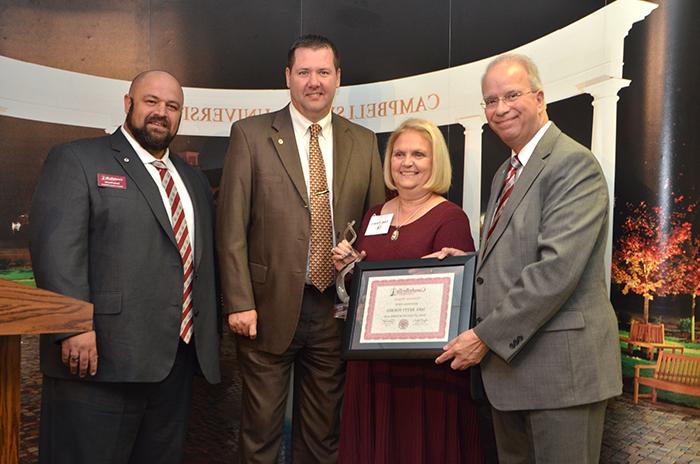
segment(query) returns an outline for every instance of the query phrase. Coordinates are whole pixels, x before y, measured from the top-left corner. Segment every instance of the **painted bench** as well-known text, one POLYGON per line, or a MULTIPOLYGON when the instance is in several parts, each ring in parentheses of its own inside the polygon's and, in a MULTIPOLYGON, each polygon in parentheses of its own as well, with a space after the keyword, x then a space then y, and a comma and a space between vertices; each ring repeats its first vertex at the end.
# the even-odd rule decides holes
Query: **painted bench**
POLYGON ((684 354, 684 346, 680 344, 665 341, 664 328, 664 324, 656 324, 644 323, 634 320, 631 323, 629 337, 620 337, 620 341, 627 344, 627 353, 632 354, 635 346, 643 350, 649 360, 653 359, 655 351, 662 351, 669 350, 673 353, 679 352, 680 354, 684 354))
POLYGON ((650 397, 654 404, 657 398, 657 389, 700 397, 700 357, 671 353, 664 351, 660 351, 656 365, 635 365, 634 390, 634 404, 638 403, 639 398, 650 397), (652 387, 651 394, 639 394, 639 385, 652 387), (652 377, 644 377, 640 375, 641 371, 650 369, 654 371, 652 377))

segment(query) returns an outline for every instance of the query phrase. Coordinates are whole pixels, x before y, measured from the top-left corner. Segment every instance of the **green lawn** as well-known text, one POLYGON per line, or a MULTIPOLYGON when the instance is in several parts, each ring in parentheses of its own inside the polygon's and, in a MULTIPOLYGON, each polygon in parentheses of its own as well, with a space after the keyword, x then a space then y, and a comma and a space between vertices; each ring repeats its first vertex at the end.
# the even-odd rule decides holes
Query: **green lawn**
POLYGON ((11 280, 23 284, 34 287, 36 286, 32 270, 29 268, 25 269, 0 270, 0 279, 11 280))
MULTIPOLYGON (((700 398, 688 395, 684 395, 661 390, 657 390, 657 400, 696 408, 700 408, 700 398)), ((622 377, 632 379, 634 378, 634 366, 638 364, 651 365, 656 364, 656 361, 650 361, 644 358, 628 355, 625 351, 627 343, 621 342, 622 354, 622 377)), ((667 341, 675 342, 684 345, 684 354, 692 356, 700 356, 700 343, 689 343, 682 339, 673 337, 665 337, 667 341)), ((653 371, 651 370, 642 370, 639 375, 650 377, 653 371)), ((640 386, 640 393, 649 393, 651 389, 645 386, 640 386)), ((620 331, 620 336, 628 336, 628 332, 624 331, 620 331)), ((641 398, 640 401, 650 401, 650 398, 641 398)), ((630 384, 633 385, 633 380, 630 380, 630 384)))

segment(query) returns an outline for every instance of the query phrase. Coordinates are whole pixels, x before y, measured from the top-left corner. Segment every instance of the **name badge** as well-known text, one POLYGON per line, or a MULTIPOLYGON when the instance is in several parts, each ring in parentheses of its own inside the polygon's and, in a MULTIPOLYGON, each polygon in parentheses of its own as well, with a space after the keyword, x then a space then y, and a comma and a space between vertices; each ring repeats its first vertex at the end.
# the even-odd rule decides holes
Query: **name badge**
POLYGON ((126 181, 125 176, 121 176, 97 173, 97 183, 98 187, 126 189, 126 181))
POLYGON ((370 219, 369 223, 365 232, 365 236, 382 235, 388 233, 393 217, 393 213, 389 213, 381 215, 373 215, 370 219))

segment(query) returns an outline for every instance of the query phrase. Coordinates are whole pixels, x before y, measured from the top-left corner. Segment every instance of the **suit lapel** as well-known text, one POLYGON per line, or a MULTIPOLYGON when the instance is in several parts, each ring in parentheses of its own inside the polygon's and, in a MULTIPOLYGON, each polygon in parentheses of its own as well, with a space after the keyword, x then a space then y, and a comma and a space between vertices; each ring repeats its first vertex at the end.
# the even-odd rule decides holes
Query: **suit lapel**
POLYGON ((309 204, 308 196, 299 154, 288 106, 277 112, 272 124, 272 132, 270 136, 271 142, 275 148, 282 163, 297 191, 302 198, 305 204, 309 204))
POLYGON ((148 172, 140 159, 122 133, 119 128, 111 137, 111 141, 115 159, 122 167, 142 194, 162 228, 175 246, 177 246, 168 214, 164 206, 160 192, 153 179, 148 172))
POLYGON ((193 206, 194 213, 195 243, 193 244, 195 256, 194 269, 198 269, 199 263, 201 262, 203 233, 206 233, 203 226, 204 222, 201 216, 202 213, 201 208, 205 205, 207 200, 200 195, 201 189, 197 189, 195 186, 196 179, 192 177, 193 171, 187 167, 184 161, 171 151, 170 158, 185 186, 187 190, 193 206))
POLYGON ((505 179, 509 164, 510 166, 509 159, 507 159, 499 168, 492 182, 489 200, 485 214, 484 224, 482 228, 481 239, 481 245, 479 249, 477 264, 477 272, 480 268, 486 251, 486 238, 487 232, 490 228, 494 213, 498 196, 505 179))
MULTIPOLYGON (((344 197, 342 191, 352 156, 353 144, 352 134, 346 124, 334 114, 332 116, 333 132, 333 210, 337 210, 339 201, 344 197)), ((336 224, 336 230, 340 230, 338 224, 336 224)), ((345 227, 345 223, 340 226, 345 227)))
MULTIPOLYGON (((561 132, 556 126, 552 123, 535 148, 533 153, 516 182, 512 192, 507 202, 504 207, 498 222, 481 255, 481 264, 486 259, 494 247, 505 230, 514 213, 537 178, 545 165, 546 159, 550 154, 555 141, 561 132)), ((490 211, 492 216, 495 206, 490 205, 490 211)), ((492 193, 492 198, 500 192, 492 193)), ((485 226, 483 230, 488 230, 485 226)))

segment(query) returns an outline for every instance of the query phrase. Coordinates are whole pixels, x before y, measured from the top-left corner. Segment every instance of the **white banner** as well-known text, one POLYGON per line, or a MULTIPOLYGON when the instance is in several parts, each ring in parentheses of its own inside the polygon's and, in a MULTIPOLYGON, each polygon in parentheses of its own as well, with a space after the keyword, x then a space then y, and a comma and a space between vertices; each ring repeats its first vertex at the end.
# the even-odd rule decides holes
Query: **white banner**
MULTIPOLYGON (((390 132, 403 120, 409 117, 421 117, 430 119, 439 125, 453 124, 464 118, 481 117, 480 78, 489 59, 483 60, 429 73, 388 81, 341 87, 336 94, 334 111, 377 132, 390 132)), ((623 40, 633 23, 644 18, 656 5, 638 0, 619 0, 570 25, 514 50, 531 56, 540 67, 547 101, 551 102, 577 95, 593 83, 622 77, 623 40)), ((122 97, 128 90, 129 82, 51 68, 0 56, 0 115, 77 126, 99 128, 111 131, 124 120, 122 97)), ((185 105, 180 135, 227 136, 232 122, 247 116, 276 110, 287 104, 289 99, 288 90, 238 90, 185 88, 185 105)))

